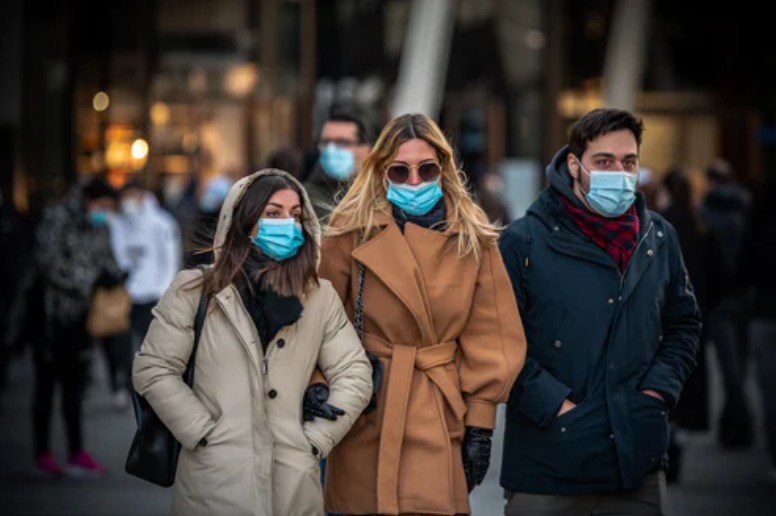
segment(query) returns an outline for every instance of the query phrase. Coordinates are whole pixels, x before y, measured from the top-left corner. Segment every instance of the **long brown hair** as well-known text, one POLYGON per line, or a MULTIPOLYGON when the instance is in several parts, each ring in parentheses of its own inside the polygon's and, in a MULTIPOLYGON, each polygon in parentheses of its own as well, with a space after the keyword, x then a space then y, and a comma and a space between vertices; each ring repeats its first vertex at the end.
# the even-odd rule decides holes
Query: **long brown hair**
POLYGON ((286 177, 278 175, 266 175, 255 180, 247 189, 235 207, 232 216, 232 221, 223 244, 220 248, 214 249, 216 257, 213 266, 204 273, 203 295, 215 295, 234 282, 240 273, 250 283, 261 280, 263 285, 270 288, 279 295, 303 297, 311 287, 320 285, 316 268, 317 264, 318 246, 316 239, 308 230, 305 218, 308 211, 305 205, 305 196, 298 184, 286 177), (254 278, 248 278, 244 265, 252 252, 262 252, 251 242, 252 231, 272 196, 280 190, 292 190, 299 195, 302 211, 302 223, 304 242, 295 256, 282 262, 266 259, 266 265, 256 272, 254 278))
POLYGON ((448 231, 458 232, 457 245, 458 254, 462 257, 472 253, 477 260, 482 247, 495 247, 498 236, 496 228, 489 223, 486 214, 469 197, 464 173, 457 166, 453 149, 435 122, 424 114, 406 114, 391 120, 386 126, 372 150, 365 160, 361 171, 343 199, 331 215, 331 222, 326 231, 327 236, 338 236, 364 227, 365 240, 374 226, 374 216, 377 211, 390 212, 384 177, 385 167, 393 160, 402 144, 413 139, 422 139, 435 149, 442 169, 441 181, 443 190, 452 202, 447 222, 448 231))

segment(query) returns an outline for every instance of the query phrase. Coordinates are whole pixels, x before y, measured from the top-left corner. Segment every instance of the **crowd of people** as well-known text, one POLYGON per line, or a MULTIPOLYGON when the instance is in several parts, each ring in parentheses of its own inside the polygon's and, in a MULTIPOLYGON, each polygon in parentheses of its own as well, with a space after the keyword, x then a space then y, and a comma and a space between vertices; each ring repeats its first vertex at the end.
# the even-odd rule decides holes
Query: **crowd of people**
POLYGON ((1 200, 3 250, 2 275, 0 381, 20 350, 31 347, 35 371, 32 456, 34 469, 47 477, 105 475, 106 468, 88 452, 82 409, 95 344, 104 351, 115 409, 127 412, 133 392, 145 398, 182 446, 173 491, 173 513, 286 515, 469 514, 469 496, 488 472, 498 404, 508 405, 501 477, 506 515, 593 514, 665 514, 667 482, 681 482, 683 448, 695 433, 716 429, 721 447, 752 447, 756 428, 744 385, 747 374, 758 375, 771 459, 776 466, 776 281, 765 250, 776 240, 770 196, 776 182, 746 190, 726 161, 713 162, 705 173, 707 192, 699 192, 686 169, 669 170, 648 197, 639 188, 643 123, 631 113, 614 109, 593 110, 580 119, 546 170, 547 183, 524 216, 510 222, 493 174, 482 174, 482 184, 468 185, 449 141, 433 120, 423 115, 403 115, 388 122, 378 135, 357 111, 336 108, 322 126, 315 149, 307 155, 286 147, 271 155, 264 170, 242 177, 218 176, 199 186, 172 179, 159 193, 134 180, 117 190, 100 177, 75 185, 65 198, 46 209, 34 228, 28 228, 7 200, 1 200), (118 289, 127 294, 126 324, 108 334, 91 331, 97 291, 118 289), (61 389, 68 448, 64 468, 55 461, 49 440, 55 388, 61 389), (724 408, 718 416, 709 409, 709 356, 716 356, 724 381, 724 408), (193 323, 202 299, 207 305, 192 387, 181 380, 193 348, 193 323))

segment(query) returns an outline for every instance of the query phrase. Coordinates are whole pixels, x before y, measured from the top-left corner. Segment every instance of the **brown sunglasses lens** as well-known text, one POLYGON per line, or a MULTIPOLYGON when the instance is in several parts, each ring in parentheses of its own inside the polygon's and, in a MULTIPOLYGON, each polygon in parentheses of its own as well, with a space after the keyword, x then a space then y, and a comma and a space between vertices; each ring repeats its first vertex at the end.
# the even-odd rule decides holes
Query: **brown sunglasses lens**
POLYGON ((405 165, 400 165, 391 165, 387 170, 387 176, 389 180, 393 183, 398 184, 402 184, 407 182, 410 176, 410 168, 405 165))
POLYGON ((439 177, 441 173, 441 169, 438 163, 430 162, 421 164, 418 168, 418 174, 422 182, 428 182, 435 181, 439 177))

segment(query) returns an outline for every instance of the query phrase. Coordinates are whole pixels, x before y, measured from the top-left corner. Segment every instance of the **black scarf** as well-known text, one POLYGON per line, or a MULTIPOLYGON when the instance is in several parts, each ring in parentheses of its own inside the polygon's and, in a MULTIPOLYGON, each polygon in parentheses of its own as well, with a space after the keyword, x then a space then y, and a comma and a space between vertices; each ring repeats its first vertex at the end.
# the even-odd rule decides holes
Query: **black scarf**
POLYGON ((269 344, 283 327, 292 325, 298 321, 301 316, 303 309, 301 301, 295 296, 287 297, 279 295, 266 285, 262 277, 256 278, 257 274, 266 264, 269 259, 253 249, 242 267, 249 279, 247 281, 243 274, 238 275, 237 286, 244 304, 255 325, 260 338, 262 347, 265 352, 269 344))
POLYGON ((392 205, 394 220, 403 234, 407 221, 427 229, 432 229, 438 231, 443 231, 446 229, 445 224, 440 224, 447 219, 446 206, 444 199, 442 198, 437 203, 427 214, 418 216, 409 214, 400 209, 396 205, 392 205))

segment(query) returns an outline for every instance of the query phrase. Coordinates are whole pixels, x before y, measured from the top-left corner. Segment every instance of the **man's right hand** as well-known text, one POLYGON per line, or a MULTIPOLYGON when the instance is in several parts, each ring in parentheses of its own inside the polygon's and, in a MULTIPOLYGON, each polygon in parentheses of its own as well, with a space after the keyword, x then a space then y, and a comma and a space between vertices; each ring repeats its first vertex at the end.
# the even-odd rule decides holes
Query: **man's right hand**
POLYGON ((567 412, 568 412, 576 407, 576 404, 567 399, 565 399, 562 404, 558 413, 556 417, 558 417, 562 415, 567 412))

